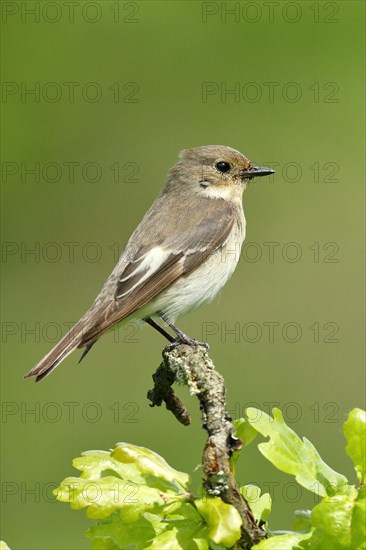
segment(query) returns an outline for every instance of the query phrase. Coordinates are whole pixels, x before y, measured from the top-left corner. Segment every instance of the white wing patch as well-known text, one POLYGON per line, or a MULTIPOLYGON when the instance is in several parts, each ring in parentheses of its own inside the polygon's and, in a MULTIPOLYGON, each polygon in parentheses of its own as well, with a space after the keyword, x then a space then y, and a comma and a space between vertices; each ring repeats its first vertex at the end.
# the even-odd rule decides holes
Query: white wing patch
POLYGON ((135 276, 139 273, 141 273, 141 276, 136 283, 125 292, 119 295, 119 299, 125 296, 131 292, 137 287, 154 274, 165 261, 169 257, 170 253, 166 250, 158 246, 156 246, 144 254, 143 261, 138 265, 134 271, 124 278, 120 278, 121 283, 126 281, 135 276))

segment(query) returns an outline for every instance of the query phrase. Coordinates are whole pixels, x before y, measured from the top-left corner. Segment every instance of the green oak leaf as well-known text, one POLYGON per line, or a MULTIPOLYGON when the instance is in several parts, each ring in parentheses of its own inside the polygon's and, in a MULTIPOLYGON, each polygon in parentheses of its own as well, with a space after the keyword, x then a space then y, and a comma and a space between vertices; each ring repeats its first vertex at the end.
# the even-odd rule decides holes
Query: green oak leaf
MULTIPOLYGON (((294 549, 300 550, 300 544, 305 541, 310 537, 310 534, 298 533, 291 533, 287 534, 274 536, 262 541, 258 544, 252 547, 252 550, 296 550, 294 549)), ((322 549, 325 550, 325 548, 322 549)))
POLYGON ((206 523, 193 504, 184 502, 174 514, 170 514, 163 520, 167 523, 165 531, 156 536, 150 546, 148 546, 148 550, 159 550, 163 549, 186 550, 207 550, 209 547, 209 529, 206 523))
POLYGON ((292 526, 293 531, 298 531, 309 532, 311 529, 311 511, 309 510, 295 510, 294 514, 296 518, 292 526))
POLYGON ((311 513, 311 522, 313 531, 311 537, 303 543, 301 547, 310 550, 347 550, 358 550, 351 545, 351 522, 355 498, 357 497, 357 492, 354 487, 350 487, 346 494, 339 494, 335 496, 326 498, 319 504, 314 507, 311 513))
POLYGON ((161 532, 161 519, 159 516, 147 513, 142 516, 135 522, 129 522, 123 521, 118 513, 114 513, 113 515, 97 524, 87 530, 86 534, 91 540, 92 550, 120 550, 132 545, 135 550, 141 550, 145 549, 154 537, 161 532))
POLYGON ((239 418, 241 419, 234 420, 233 423, 236 429, 236 435, 242 442, 244 447, 249 445, 257 436, 257 432, 245 418, 239 418))
POLYGON ((359 492, 354 504, 351 521, 351 548, 355 550, 366 549, 366 486, 363 486, 359 492))
POLYGON ((67 477, 54 492, 58 500, 70 503, 71 507, 75 509, 87 508, 88 516, 95 519, 105 519, 118 509, 121 513, 125 521, 135 521, 143 514, 148 511, 152 512, 159 508, 171 511, 180 506, 181 502, 191 496, 182 488, 187 484, 189 476, 172 468, 157 454, 144 448, 126 444, 118 444, 116 448, 110 453, 102 451, 89 451, 73 461, 74 466, 81 471, 80 477, 67 477))
POLYGON ((189 475, 183 472, 180 472, 171 467, 160 455, 146 448, 137 446, 122 442, 117 444, 114 450, 112 451, 111 456, 120 462, 126 465, 133 463, 142 474, 147 474, 152 475, 158 478, 163 479, 169 482, 176 482, 186 489, 190 479, 189 475))
POLYGON ((137 484, 126 481, 113 476, 109 476, 95 480, 72 477, 66 478, 61 484, 59 488, 54 491, 58 500, 64 502, 69 502, 73 509, 78 509, 87 508, 87 514, 90 518, 97 519, 103 519, 109 516, 116 510, 121 510, 125 521, 134 521, 146 511, 152 511, 177 501, 177 494, 171 491, 163 493, 160 489, 150 487, 144 484, 137 484))
POLYGON ((235 466, 238 459, 242 450, 247 446, 254 440, 257 435, 257 432, 245 418, 239 418, 241 419, 234 420, 233 423, 236 429, 236 436, 241 440, 242 444, 242 448, 236 451, 234 451, 230 459, 231 468, 234 473, 235 469, 235 466))
POLYGON ((248 503, 253 513, 255 519, 258 523, 261 521, 266 522, 270 513, 272 504, 272 500, 270 494, 268 493, 261 495, 261 491, 260 488, 254 485, 250 484, 251 485, 246 485, 240 488, 240 491, 248 503))
POLYGON ((146 550, 188 550, 208 550, 209 546, 207 538, 201 538, 199 533, 193 533, 189 530, 174 527, 165 531, 156 537, 150 546, 146 547, 146 550))
POLYGON ((209 537, 217 544, 222 544, 230 549, 241 536, 241 530, 242 520, 237 510, 233 506, 223 502, 221 498, 217 497, 194 500, 194 503, 197 509, 206 522, 209 528, 209 537))
POLYGON ((343 428, 344 433, 347 440, 346 451, 353 462, 359 483, 364 485, 365 481, 366 467, 366 412, 358 408, 354 408, 349 414, 346 422, 344 423, 343 428))
POLYGON ((246 412, 248 420, 256 431, 266 437, 270 437, 269 441, 258 445, 260 452, 281 471, 295 476, 298 483, 307 489, 321 496, 337 494, 347 482, 347 478, 331 469, 321 458, 319 454, 310 441, 305 438, 301 440, 294 431, 287 426, 280 410, 276 408, 273 409, 273 418, 262 411, 254 408, 248 408, 246 412))
POLYGON ((138 483, 143 483, 145 479, 135 464, 124 464, 112 457, 111 452, 103 451, 87 451, 82 453, 82 456, 74 459, 73 462, 73 466, 77 469, 81 471, 80 477, 87 479, 93 479, 102 477, 107 473, 111 473, 122 479, 129 480, 138 483))

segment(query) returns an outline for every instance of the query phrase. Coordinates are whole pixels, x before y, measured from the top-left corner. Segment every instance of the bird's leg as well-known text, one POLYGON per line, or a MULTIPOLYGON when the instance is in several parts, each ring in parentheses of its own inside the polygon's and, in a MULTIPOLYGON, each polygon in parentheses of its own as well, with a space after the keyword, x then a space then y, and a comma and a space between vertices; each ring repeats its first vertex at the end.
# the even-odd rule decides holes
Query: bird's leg
POLYGON ((192 346, 202 346, 207 348, 205 349, 209 349, 209 345, 206 343, 198 341, 198 340, 187 335, 177 327, 173 323, 162 311, 157 311, 157 315, 176 333, 177 337, 176 339, 171 340, 171 344, 168 344, 165 349, 167 351, 171 351, 175 347, 181 344, 186 344, 192 346))
POLYGON ((170 342, 172 343, 176 341, 175 340, 173 336, 172 336, 156 323, 152 318, 148 317, 144 319, 144 321, 155 329, 161 334, 170 342))

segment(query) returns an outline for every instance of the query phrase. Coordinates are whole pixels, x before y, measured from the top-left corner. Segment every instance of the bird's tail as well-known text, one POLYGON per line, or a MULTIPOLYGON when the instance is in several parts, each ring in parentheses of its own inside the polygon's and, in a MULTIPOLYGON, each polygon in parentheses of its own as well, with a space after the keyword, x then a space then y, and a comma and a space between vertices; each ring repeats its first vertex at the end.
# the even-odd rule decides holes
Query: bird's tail
POLYGON ((49 374, 76 348, 85 345, 82 340, 85 333, 85 322, 81 319, 54 347, 44 358, 27 373, 25 374, 25 378, 36 376, 36 382, 40 381, 49 374))

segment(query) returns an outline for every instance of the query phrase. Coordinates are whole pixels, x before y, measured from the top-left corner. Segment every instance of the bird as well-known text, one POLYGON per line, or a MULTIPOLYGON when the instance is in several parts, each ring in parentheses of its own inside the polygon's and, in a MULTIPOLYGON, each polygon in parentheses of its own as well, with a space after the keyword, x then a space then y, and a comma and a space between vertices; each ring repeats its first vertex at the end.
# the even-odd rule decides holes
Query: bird
POLYGON ((217 295, 235 270, 246 231, 246 223, 242 202, 243 192, 252 178, 267 176, 275 173, 272 169, 254 165, 245 155, 230 147, 219 145, 209 145, 186 149, 180 152, 178 161, 168 173, 165 185, 129 239, 116 265, 90 308, 62 339, 24 377, 36 377, 37 382, 46 377, 76 348, 85 348, 79 363, 102 335, 117 324, 135 319, 150 325, 168 339, 170 348, 179 344, 206 345, 187 335, 174 324, 177 318, 210 301, 217 295), (174 332, 174 337, 167 331, 168 327, 174 332))

